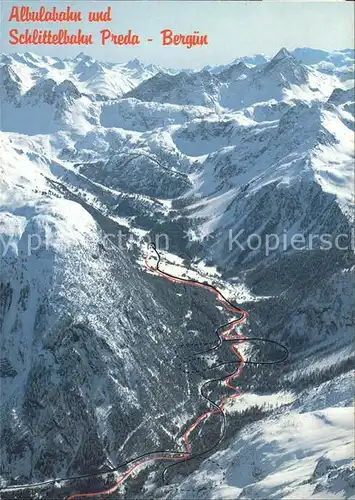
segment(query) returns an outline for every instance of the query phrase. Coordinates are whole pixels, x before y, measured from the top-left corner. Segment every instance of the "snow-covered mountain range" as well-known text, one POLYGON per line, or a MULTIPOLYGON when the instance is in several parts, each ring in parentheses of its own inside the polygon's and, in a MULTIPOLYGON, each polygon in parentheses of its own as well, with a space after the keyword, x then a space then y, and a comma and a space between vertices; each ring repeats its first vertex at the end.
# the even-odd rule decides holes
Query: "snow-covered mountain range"
MULTIPOLYGON (((203 382, 221 376, 221 369, 210 369, 211 358, 191 358, 191 351, 206 350, 215 341, 214 331, 227 317, 206 292, 166 282, 146 271, 143 264, 149 238, 162 243, 162 264, 174 274, 194 272, 200 281, 209 280, 250 313, 245 335, 283 342, 291 354, 284 365, 246 365, 240 383, 243 395, 228 405, 226 437, 219 446, 200 459, 171 468, 166 485, 162 484, 161 465, 153 464, 124 485, 117 498, 352 498, 355 483, 352 460, 351 373, 355 363, 351 340, 354 326, 354 114, 353 49, 327 52, 306 47, 290 52, 283 48, 273 58, 262 55, 240 58, 227 65, 206 67, 200 71, 166 69, 135 60, 125 64, 100 62, 82 53, 70 60, 18 52, 1 56, 0 75, 1 114, 0 213, 1 273, 0 292, 1 460, 0 479, 4 498, 63 498, 76 490, 100 489, 114 477, 105 472, 132 458, 154 450, 181 449, 184 430, 207 406, 199 391, 203 382), (30 483, 100 472, 97 476, 30 488, 30 483), (29 485, 19 490, 10 490, 15 485, 29 485), (302 234, 303 245, 293 243, 302 234)), ((218 440, 224 422, 217 418, 198 429, 192 443, 193 454, 203 452, 218 440)), ((259 342, 246 346, 246 359, 267 360, 266 346, 259 342)), ((207 393, 217 401, 226 389, 212 382, 207 393)), ((212 360, 216 365, 230 358, 222 348, 212 360)))

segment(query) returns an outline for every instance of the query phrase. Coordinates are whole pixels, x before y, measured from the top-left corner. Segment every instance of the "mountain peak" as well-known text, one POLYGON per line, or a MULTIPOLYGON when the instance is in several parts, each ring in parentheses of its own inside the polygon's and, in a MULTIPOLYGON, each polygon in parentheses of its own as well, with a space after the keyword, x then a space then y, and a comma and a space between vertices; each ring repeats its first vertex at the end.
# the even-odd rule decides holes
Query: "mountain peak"
POLYGON ((54 90, 57 95, 65 95, 75 99, 81 97, 81 95, 79 91, 75 85, 69 80, 66 79, 56 86, 54 90))
POLYGON ((242 61, 237 61, 219 73, 219 78, 223 81, 227 81, 233 79, 239 78, 242 75, 248 72, 249 72, 249 67, 242 61))
POLYGON ((138 58, 134 58, 136 59, 131 60, 126 63, 126 68, 134 70, 140 70, 144 69, 144 65, 138 58))
POLYGON ((41 59, 38 55, 32 52, 27 51, 22 55, 27 59, 29 59, 36 62, 41 59))
POLYGON ((90 56, 89 55, 84 53, 85 52, 80 52, 73 60, 74 62, 89 61, 95 62, 95 59, 94 59, 90 56))
POLYGON ((292 57, 292 55, 285 47, 281 48, 271 61, 271 62, 275 62, 281 60, 285 58, 292 57))
POLYGON ((266 64, 262 70, 263 75, 271 75, 275 78, 279 79, 287 85, 294 84, 301 84, 308 81, 308 69, 301 63, 295 59, 291 53, 284 48, 282 48, 271 61, 266 64))

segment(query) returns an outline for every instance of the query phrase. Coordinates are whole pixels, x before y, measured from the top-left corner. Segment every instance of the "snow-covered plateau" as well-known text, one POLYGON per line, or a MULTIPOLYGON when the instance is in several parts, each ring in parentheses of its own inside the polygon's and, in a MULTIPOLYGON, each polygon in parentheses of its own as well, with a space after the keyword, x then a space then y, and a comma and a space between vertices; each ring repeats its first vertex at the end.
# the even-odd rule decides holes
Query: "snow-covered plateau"
POLYGON ((75 493, 98 492, 110 487, 127 469, 121 465, 141 455, 162 450, 184 453, 184 433, 203 412, 211 409, 209 400, 219 402, 229 390, 218 381, 235 362, 225 342, 212 352, 217 328, 231 318, 212 294, 202 288, 168 282, 144 266, 149 240, 156 243, 161 256, 161 269, 175 276, 212 284, 234 303, 248 312, 248 322, 239 329, 250 340, 241 347, 246 362, 238 380, 241 396, 227 401, 224 420, 218 411, 199 424, 189 438, 192 460, 178 463, 161 473, 172 462, 152 459, 110 495, 118 499, 355 499, 355 475, 353 467, 354 273, 354 50, 326 51, 303 47, 290 52, 283 48, 273 57, 247 56, 222 66, 208 66, 199 71, 167 69, 135 60, 125 63, 100 62, 82 53, 74 58, 43 57, 29 52, 2 54, 0 64, 0 332, 1 449, 0 484, 2 498, 66 498, 75 493), (280 358, 280 350, 260 338, 284 345, 290 354, 284 363, 266 364, 280 358))

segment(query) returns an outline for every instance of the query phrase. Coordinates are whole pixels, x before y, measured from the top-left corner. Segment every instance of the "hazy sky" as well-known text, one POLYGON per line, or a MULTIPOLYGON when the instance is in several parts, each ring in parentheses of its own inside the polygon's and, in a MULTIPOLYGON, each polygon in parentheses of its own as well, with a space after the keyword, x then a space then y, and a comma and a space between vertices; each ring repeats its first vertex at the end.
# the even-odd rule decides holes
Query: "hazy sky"
POLYGON ((128 2, 112 1, 90 1, 24 2, 2 1, 2 34, 0 40, 2 52, 29 51, 45 55, 52 55, 62 57, 74 56, 82 51, 91 55, 99 60, 114 61, 126 61, 137 57, 147 63, 156 63, 168 67, 185 67, 198 68, 210 64, 227 63, 239 56, 257 53, 274 54, 280 47, 284 46, 289 49, 308 46, 328 50, 352 47, 354 30, 353 17, 353 2, 301 2, 297 3, 245 2, 237 2, 173 1, 169 2, 141 1, 128 2), (49 9, 55 5, 59 9, 64 9, 69 4, 73 10, 81 10, 86 18, 88 10, 99 10, 111 5, 113 12, 113 22, 95 24, 85 21, 79 25, 72 23, 68 25, 39 23, 35 26, 31 24, 8 22, 9 13, 13 5, 25 5, 36 11, 42 5, 49 9), (56 31, 64 27, 74 34, 80 27, 83 31, 93 33, 95 42, 93 46, 61 46, 21 45, 11 46, 8 42, 8 31, 14 27, 23 32, 26 28, 49 29, 56 31), (163 47, 160 43, 160 30, 171 28, 176 33, 190 34, 195 30, 208 35, 209 43, 207 47, 187 49, 183 47, 163 47), (126 33, 129 27, 145 41, 136 47, 108 45, 101 47, 99 31, 106 28, 115 33, 126 33), (149 37, 155 40, 149 43, 144 40, 149 37))

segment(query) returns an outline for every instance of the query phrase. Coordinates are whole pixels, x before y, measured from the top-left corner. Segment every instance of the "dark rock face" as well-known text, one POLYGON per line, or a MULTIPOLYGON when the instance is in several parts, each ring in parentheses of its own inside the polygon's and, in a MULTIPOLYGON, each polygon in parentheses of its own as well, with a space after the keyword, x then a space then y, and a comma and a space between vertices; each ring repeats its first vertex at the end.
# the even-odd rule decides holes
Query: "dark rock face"
POLYGON ((0 96, 3 100, 17 104, 20 98, 21 94, 21 83, 20 79, 16 73, 11 67, 10 65, 7 64, 0 66, 0 96))

